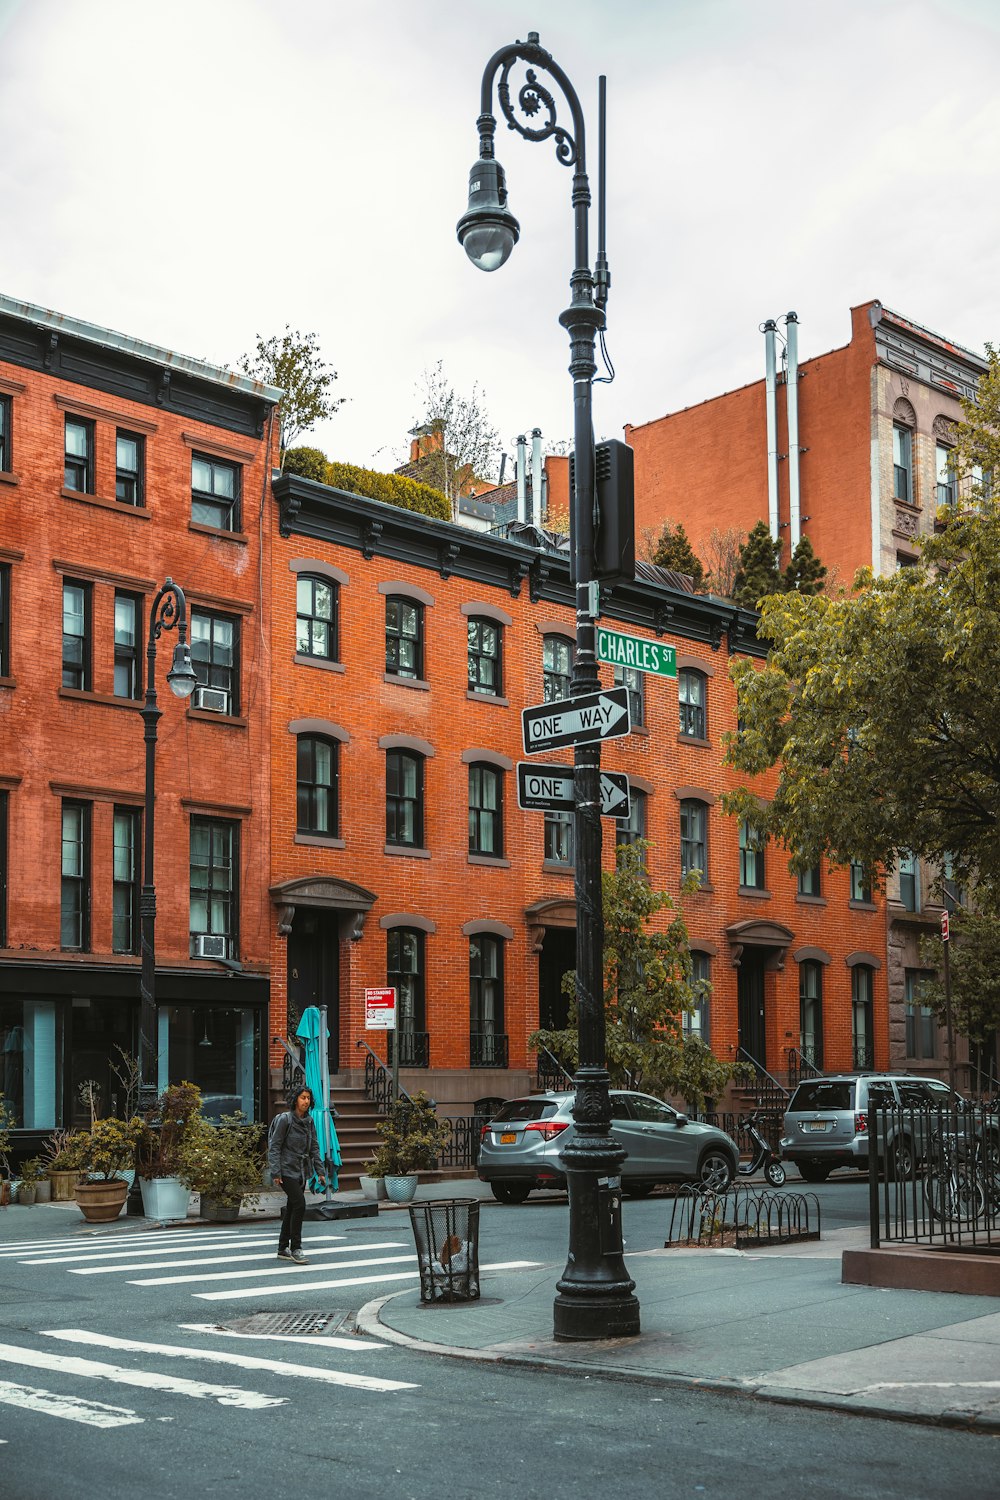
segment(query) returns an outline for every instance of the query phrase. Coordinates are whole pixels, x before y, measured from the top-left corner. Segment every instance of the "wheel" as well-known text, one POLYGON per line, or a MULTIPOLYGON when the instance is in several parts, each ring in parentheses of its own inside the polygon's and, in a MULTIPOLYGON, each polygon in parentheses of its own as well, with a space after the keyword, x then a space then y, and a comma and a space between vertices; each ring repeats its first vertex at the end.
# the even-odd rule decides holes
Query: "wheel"
POLYGON ((518 1181, 493 1181, 490 1185, 494 1197, 498 1202, 508 1204, 521 1204, 525 1202, 531 1190, 530 1184, 518 1181))
POLYGON ((798 1170, 802 1178, 809 1183, 820 1183, 826 1181, 832 1171, 832 1167, 826 1164, 806 1162, 798 1162, 798 1170))
POLYGON ((637 1181, 633 1182, 626 1182, 623 1186, 624 1195, 630 1198, 641 1199, 648 1197, 657 1185, 653 1182, 645 1181, 637 1181))
POLYGON ((698 1165, 697 1181, 702 1188, 717 1192, 724 1192, 734 1176, 733 1165, 727 1154, 719 1149, 709 1149, 702 1156, 698 1165))
POLYGON ((892 1143, 886 1158, 886 1174, 889 1180, 906 1181, 913 1177, 915 1165, 915 1157, 911 1140, 905 1136, 900 1136, 892 1143))
POLYGON ((786 1173, 782 1164, 778 1161, 770 1161, 765 1169, 765 1176, 767 1180, 772 1186, 777 1187, 784 1185, 786 1178, 786 1173))
POLYGON ((924 1190, 931 1216, 940 1222, 957 1221, 972 1225, 986 1213, 986 1200, 982 1183, 963 1168, 956 1172, 950 1172, 943 1176, 933 1173, 929 1173, 924 1183, 924 1190))

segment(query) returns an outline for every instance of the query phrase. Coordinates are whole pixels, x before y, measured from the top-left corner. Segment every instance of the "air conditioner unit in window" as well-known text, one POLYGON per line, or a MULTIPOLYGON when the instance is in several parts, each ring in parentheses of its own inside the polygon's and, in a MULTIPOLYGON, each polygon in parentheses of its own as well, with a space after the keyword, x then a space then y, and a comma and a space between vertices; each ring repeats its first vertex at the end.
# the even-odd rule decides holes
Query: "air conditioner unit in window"
POLYGON ((193 704, 195 708, 204 709, 225 714, 229 713, 229 694, 226 690, 204 686, 199 686, 195 689, 193 704))
POLYGON ((227 938, 223 935, 199 934, 195 939, 195 956, 213 959, 227 958, 227 938))

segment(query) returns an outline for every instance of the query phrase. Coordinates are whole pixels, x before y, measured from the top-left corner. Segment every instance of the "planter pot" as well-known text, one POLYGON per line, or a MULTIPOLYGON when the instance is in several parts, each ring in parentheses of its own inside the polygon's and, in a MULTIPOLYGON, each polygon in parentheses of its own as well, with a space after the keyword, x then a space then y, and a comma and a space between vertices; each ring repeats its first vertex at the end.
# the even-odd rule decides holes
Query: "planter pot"
POLYGON ((79 1182, 76 1187, 75 1198, 85 1219, 92 1222, 106 1222, 118 1218, 126 1200, 129 1185, 122 1179, 113 1179, 108 1181, 79 1182))
POLYGON ((35 1185, 37 1203, 47 1203, 51 1201, 52 1195, 52 1186, 51 1181, 47 1178, 40 1178, 35 1185))
POLYGON ((18 1188, 18 1202, 25 1205, 33 1205, 36 1201, 36 1184, 30 1184, 22 1182, 18 1188))
POLYGON ((383 1179, 388 1200, 395 1203, 409 1203, 413 1199, 418 1183, 418 1178, 416 1174, 400 1176, 392 1176, 388 1175, 383 1179))
POLYGON ((148 1217, 160 1220, 183 1219, 187 1217, 190 1198, 190 1191, 179 1179, 170 1177, 148 1179, 140 1177, 140 1183, 144 1214, 148 1217))
POLYGON ((222 1203, 205 1194, 200 1194, 200 1216, 205 1219, 221 1222, 232 1222, 238 1220, 241 1204, 230 1205, 222 1203))
POLYGON ((49 1174, 51 1185, 51 1195, 52 1201, 63 1201, 70 1202, 74 1200, 76 1184, 79 1178, 78 1170, 66 1171, 52 1169, 49 1174))
POLYGON ((371 1201, 385 1201, 387 1194, 384 1179, 372 1177, 361 1173, 359 1180, 361 1189, 365 1198, 371 1201))

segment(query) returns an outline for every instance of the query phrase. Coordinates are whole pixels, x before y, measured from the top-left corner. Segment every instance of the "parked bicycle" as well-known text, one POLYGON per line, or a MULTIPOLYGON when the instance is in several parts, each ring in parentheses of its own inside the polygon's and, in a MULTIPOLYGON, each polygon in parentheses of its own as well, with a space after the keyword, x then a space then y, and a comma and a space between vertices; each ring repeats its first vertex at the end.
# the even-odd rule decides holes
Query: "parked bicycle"
POLYGON ((990 1167, 990 1153, 985 1152, 980 1138, 941 1128, 931 1133, 926 1154, 921 1164, 924 1194, 931 1217, 941 1222, 956 1222, 972 1225, 986 1216, 988 1206, 1000 1201, 990 1167))

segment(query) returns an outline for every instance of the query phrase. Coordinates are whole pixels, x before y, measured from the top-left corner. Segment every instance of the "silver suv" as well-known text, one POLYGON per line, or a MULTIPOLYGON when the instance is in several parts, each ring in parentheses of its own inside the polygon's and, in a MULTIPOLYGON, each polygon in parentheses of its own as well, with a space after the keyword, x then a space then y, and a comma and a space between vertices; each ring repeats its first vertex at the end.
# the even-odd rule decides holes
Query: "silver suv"
MULTIPOLYGON (((798 1085, 787 1106, 780 1145, 782 1161, 793 1163, 807 1182, 822 1182, 837 1167, 869 1168, 869 1114, 872 1109, 924 1112, 950 1107, 954 1098, 962 1109, 966 1103, 942 1081, 910 1075, 874 1074, 848 1074, 806 1079, 798 1085)), ((887 1140, 881 1144, 880 1166, 885 1162, 890 1176, 905 1178, 912 1175, 916 1157, 922 1153, 925 1143, 912 1137, 921 1129, 919 1112, 906 1117, 912 1122, 910 1134, 897 1126, 893 1116, 887 1116, 887 1140)))

